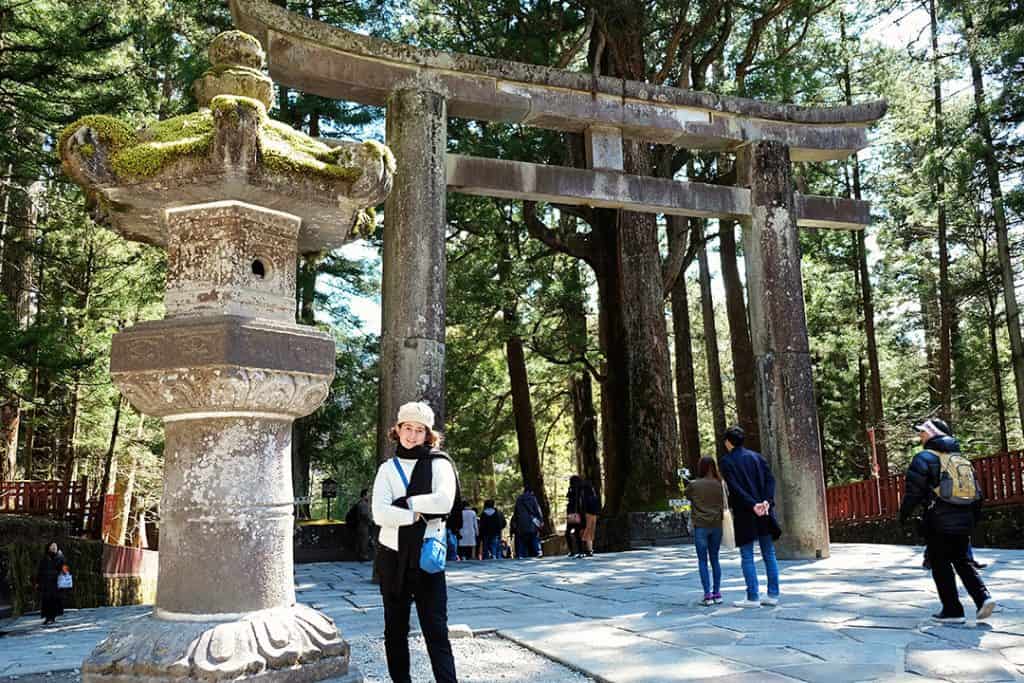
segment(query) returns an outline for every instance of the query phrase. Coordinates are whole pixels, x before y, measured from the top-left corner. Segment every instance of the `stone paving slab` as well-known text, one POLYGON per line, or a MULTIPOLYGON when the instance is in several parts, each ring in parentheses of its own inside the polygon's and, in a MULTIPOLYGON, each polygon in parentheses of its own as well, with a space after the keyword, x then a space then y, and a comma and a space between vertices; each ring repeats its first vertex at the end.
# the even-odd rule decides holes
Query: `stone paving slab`
MULTIPOLYGON (((930 574, 920 569, 920 548, 872 545, 834 545, 830 559, 814 562, 781 562, 782 602, 778 608, 739 609, 729 603, 745 596, 737 551, 722 553, 724 605, 703 608, 693 546, 667 547, 574 561, 563 558, 455 563, 448 572, 450 623, 467 625, 476 632, 492 632, 599 680, 614 683, 690 681, 718 681, 725 683, 788 681, 835 683, 862 681, 1024 681, 1024 551, 979 549, 980 559, 994 563, 981 573, 1001 606, 987 623, 939 627, 927 619, 938 607, 930 574)), ((0 624, 0 677, 75 668, 113 626, 146 615, 148 607, 71 610, 53 627, 41 628, 35 615, 0 624)), ((338 622, 343 634, 361 644, 383 634, 383 612, 378 588, 369 582, 369 564, 326 563, 296 567, 298 600, 317 605, 338 622)), ((974 613, 970 599, 961 595, 968 614, 974 613)))

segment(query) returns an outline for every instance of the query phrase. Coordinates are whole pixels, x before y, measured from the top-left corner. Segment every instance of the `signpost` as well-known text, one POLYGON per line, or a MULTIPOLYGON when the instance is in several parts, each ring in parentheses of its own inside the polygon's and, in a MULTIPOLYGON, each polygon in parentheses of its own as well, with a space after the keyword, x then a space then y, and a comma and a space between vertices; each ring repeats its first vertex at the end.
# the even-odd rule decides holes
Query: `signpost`
POLYGON ((327 501, 327 519, 331 520, 331 500, 336 497, 337 497, 338 485, 336 481, 332 479, 327 479, 322 482, 322 489, 321 493, 323 498, 327 501))

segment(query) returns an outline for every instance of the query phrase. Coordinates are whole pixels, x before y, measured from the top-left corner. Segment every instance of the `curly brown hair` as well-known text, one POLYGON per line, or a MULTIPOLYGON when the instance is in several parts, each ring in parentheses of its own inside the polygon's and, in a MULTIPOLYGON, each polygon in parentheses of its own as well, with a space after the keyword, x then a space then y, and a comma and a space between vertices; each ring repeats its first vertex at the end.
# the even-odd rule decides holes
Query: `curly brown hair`
MULTIPOLYGON (((427 428, 425 443, 434 448, 440 448, 443 441, 443 436, 441 433, 429 428, 427 428)), ((389 431, 388 436, 391 441, 397 443, 400 441, 399 432, 400 423, 396 423, 389 431)))

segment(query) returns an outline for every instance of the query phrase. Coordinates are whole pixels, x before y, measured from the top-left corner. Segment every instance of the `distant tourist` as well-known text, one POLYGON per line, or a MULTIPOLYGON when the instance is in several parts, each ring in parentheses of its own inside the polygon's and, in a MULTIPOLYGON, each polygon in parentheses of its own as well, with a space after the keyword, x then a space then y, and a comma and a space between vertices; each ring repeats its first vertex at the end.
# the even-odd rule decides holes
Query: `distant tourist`
POLYGON ((371 510, 368 495, 369 491, 365 488, 360 491, 360 497, 351 507, 345 517, 346 526, 350 527, 353 531, 353 537, 355 541, 358 560, 362 562, 370 560, 370 527, 372 523, 371 510))
POLYGON ((467 506, 462 513, 462 523, 461 536, 459 542, 459 554, 462 560, 476 559, 476 550, 478 534, 478 521, 477 514, 475 509, 467 506))
POLYGON ((507 525, 504 515, 497 509, 494 500, 489 499, 485 501, 483 512, 479 520, 479 528, 482 539, 484 559, 501 559, 502 555, 502 532, 507 525))
POLYGON ((723 486, 715 459, 705 456, 700 459, 698 467, 699 478, 686 485, 685 494, 690 501, 692 508, 692 521, 694 529, 694 541, 698 558, 698 567, 704 594, 702 604, 706 606, 723 603, 720 592, 721 580, 721 571, 719 559, 719 553, 723 535, 722 527, 725 498, 723 486), (710 561, 711 578, 707 567, 710 561))
POLYGON ((516 552, 517 558, 542 557, 540 535, 543 525, 543 515, 536 497, 529 486, 525 484, 523 493, 518 496, 515 505, 513 519, 513 524, 515 531, 516 552))
POLYGON ((58 616, 64 614, 62 594, 71 587, 62 589, 59 585, 60 577, 65 574, 68 578, 63 580, 66 584, 70 578, 69 570, 64 556, 56 542, 51 542, 46 548, 43 555, 38 564, 36 581, 40 597, 41 613, 44 625, 53 624, 58 616))
POLYGON ((773 606, 778 604, 780 594, 778 568, 773 541, 781 537, 781 530, 775 517, 775 481, 767 461, 761 454, 743 447, 744 431, 738 426, 733 426, 724 433, 724 447, 727 452, 719 462, 721 474, 727 484, 729 505, 732 511, 736 543, 741 553, 741 566, 746 586, 746 599, 733 603, 739 607, 773 606), (766 571, 767 595, 760 596, 754 553, 754 542, 759 545, 766 571))
POLYGON ((583 479, 577 475, 572 475, 569 480, 569 487, 566 497, 567 501, 566 514, 566 528, 565 535, 569 558, 583 558, 586 552, 584 547, 583 532, 585 528, 585 512, 583 479))
POLYGON ((976 620, 982 620, 991 616, 996 604, 967 555, 970 536, 979 515, 982 497, 972 466, 960 453, 960 445, 949 433, 949 426, 935 420, 926 420, 915 427, 923 449, 914 456, 907 471, 904 496, 900 509, 899 518, 901 523, 908 521, 919 505, 924 507, 921 529, 926 538, 926 552, 942 607, 933 617, 936 621, 946 623, 965 623, 964 611, 956 585, 954 569, 976 606, 976 620))
POLYGON ((390 676, 395 683, 410 683, 409 622, 411 605, 414 600, 435 680, 439 683, 457 683, 455 664, 448 634, 447 594, 444 570, 428 572, 421 567, 421 550, 425 537, 443 539, 445 531, 445 517, 451 513, 458 496, 458 479, 452 462, 440 448, 442 436, 433 430, 434 416, 430 407, 423 403, 406 403, 400 407, 396 425, 390 430, 389 438, 396 443, 394 456, 380 465, 373 485, 372 506, 373 521, 380 527, 377 563, 384 611, 386 659, 390 676))
POLYGON ((596 529, 598 517, 600 513, 600 499, 593 484, 586 480, 583 483, 584 497, 585 527, 583 531, 584 548, 586 557, 592 557, 594 553, 594 542, 596 534, 596 529))

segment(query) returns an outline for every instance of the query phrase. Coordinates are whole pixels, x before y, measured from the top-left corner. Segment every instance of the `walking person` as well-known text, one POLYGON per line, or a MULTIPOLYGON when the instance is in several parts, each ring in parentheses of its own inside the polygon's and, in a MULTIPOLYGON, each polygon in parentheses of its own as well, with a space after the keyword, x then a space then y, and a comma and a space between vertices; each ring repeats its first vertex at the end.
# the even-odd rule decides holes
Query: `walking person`
POLYGON ((691 503, 694 539, 698 560, 698 567, 704 594, 701 604, 707 606, 723 603, 720 592, 721 580, 721 571, 719 555, 723 534, 723 514, 726 501, 722 482, 715 459, 706 455, 700 459, 698 466, 698 479, 687 484, 685 494, 691 503), (710 576, 708 566, 710 562, 711 569, 710 576))
POLYGON ((987 619, 992 613, 996 604, 968 557, 970 535, 977 521, 982 499, 982 494, 970 462, 960 454, 960 444, 949 434, 948 426, 936 424, 936 420, 926 420, 915 427, 923 449, 914 456, 907 470, 904 496, 899 515, 900 524, 908 521, 918 506, 924 506, 921 529, 926 539, 926 552, 942 608, 932 619, 944 623, 965 623, 964 608, 959 598, 954 571, 975 603, 977 620, 987 619))
POLYGON ((585 556, 583 533, 585 529, 585 513, 583 479, 577 475, 571 475, 569 482, 569 488, 567 492, 566 523, 565 537, 568 549, 568 557, 573 558, 581 558, 585 556))
POLYGON ((584 500, 585 526, 583 532, 583 536, 585 557, 593 557, 594 551, 594 543, 596 532, 597 519, 600 512, 600 500, 595 488, 591 482, 583 480, 584 500))
POLYGON ((773 542, 781 536, 781 530, 775 517, 775 481, 767 461, 762 455, 743 446, 745 433, 740 426, 734 426, 725 431, 724 446, 727 452, 719 462, 721 475, 727 483, 729 504, 732 511, 736 545, 740 549, 742 570, 746 586, 746 599, 734 602, 735 606, 749 608, 778 605, 780 592, 778 566, 773 542), (754 543, 759 545, 766 572, 767 595, 760 595, 754 552, 754 543))
POLYGON ((458 497, 458 480, 453 463, 440 448, 442 436, 433 430, 434 414, 426 403, 414 402, 400 406, 396 423, 388 436, 396 442, 394 456, 380 465, 373 486, 372 506, 373 520, 380 527, 377 563, 384 610, 386 655, 389 674, 394 683, 411 683, 408 636, 411 605, 414 600, 436 683, 457 683, 454 659, 448 634, 447 595, 445 571, 427 572, 420 565, 421 549, 426 534, 431 538, 443 538, 446 516, 450 515, 458 497))
POLYGON ((466 560, 474 559, 477 557, 476 550, 478 534, 478 520, 475 508, 467 506, 462 510, 462 525, 461 534, 459 542, 459 555, 461 559, 466 560))
POLYGON ((479 521, 479 527, 483 545, 483 559, 501 559, 502 555, 501 545, 502 531, 507 525, 503 514, 496 508, 494 500, 490 499, 485 501, 483 512, 479 521))
POLYGON ((542 557, 540 538, 540 533, 543 526, 543 515, 536 497, 529 485, 525 485, 523 493, 518 496, 515 505, 513 517, 513 525, 515 530, 516 554, 518 558, 535 557, 542 557))
POLYGON ((36 581, 40 596, 41 614, 44 626, 54 623, 57 617, 64 614, 62 595, 62 589, 58 586, 59 577, 68 572, 67 564, 64 556, 56 542, 51 542, 46 548, 38 564, 36 581))

